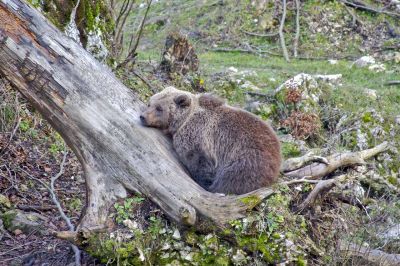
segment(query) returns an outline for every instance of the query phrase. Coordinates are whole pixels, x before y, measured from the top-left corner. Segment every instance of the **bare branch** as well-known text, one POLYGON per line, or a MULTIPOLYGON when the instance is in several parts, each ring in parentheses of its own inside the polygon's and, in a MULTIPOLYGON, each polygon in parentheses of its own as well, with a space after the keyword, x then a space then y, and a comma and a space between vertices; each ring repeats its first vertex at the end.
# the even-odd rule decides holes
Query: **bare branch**
POLYGON ((357 1, 357 3, 350 2, 345 0, 338 0, 343 3, 345 3, 344 4, 357 9, 360 9, 376 13, 390 15, 388 16, 396 17, 400 18, 400 13, 397 13, 385 11, 382 9, 378 9, 374 7, 369 6, 364 3, 360 1, 357 1))
POLYGON ((290 61, 287 49, 285 44, 285 40, 283 30, 285 22, 286 16, 287 7, 286 0, 283 0, 282 3, 282 8, 283 12, 280 23, 279 31, 280 41, 284 58, 288 62, 290 61))
POLYGON ((283 172, 288 172, 293 171, 302 167, 311 162, 319 162, 324 164, 329 165, 329 163, 327 159, 323 157, 315 155, 315 151, 311 151, 306 154, 300 157, 292 158, 290 158, 284 161, 282 165, 281 170, 283 172))
POLYGON ((143 18, 140 25, 136 40, 135 44, 132 49, 131 47, 132 43, 133 40, 135 35, 133 33, 131 39, 129 46, 130 51, 129 52, 127 56, 123 62, 117 65, 117 68, 123 67, 127 65, 130 61, 134 60, 137 54, 136 53, 137 48, 139 44, 142 34, 146 19, 152 3, 152 0, 150 0, 147 5, 147 7, 143 18))
POLYGON ((389 81, 383 84, 387 86, 400 85, 400 80, 392 80, 394 81, 389 81))
POLYGON ((317 179, 323 177, 339 168, 355 164, 363 164, 365 160, 374 156, 381 152, 386 151, 389 147, 388 142, 384 142, 379 145, 373 148, 357 152, 350 152, 340 153, 329 156, 326 158, 329 164, 323 163, 315 163, 306 166, 297 170, 291 171, 283 174, 286 176, 292 178, 301 178, 305 176, 311 179, 317 179))
POLYGON ((315 187, 303 202, 303 203, 298 206, 298 210, 301 211, 313 204, 318 196, 319 195, 323 192, 325 191, 325 192, 331 189, 336 184, 346 179, 347 175, 342 175, 331 179, 319 181, 315 187))
MULTIPOLYGON (((55 193, 55 189, 54 184, 57 179, 64 173, 64 167, 66 160, 67 154, 68 154, 65 150, 64 155, 62 161, 60 165, 60 169, 58 173, 55 175, 51 177, 51 179, 49 191, 53 202, 56 206, 61 216, 68 226, 70 231, 74 231, 76 229, 75 228, 71 221, 65 213, 62 208, 60 202, 59 202, 55 193)), ((72 244, 71 243, 71 248, 72 248, 75 254, 75 264, 76 266, 80 266, 81 265, 80 260, 81 255, 80 251, 78 247, 72 244)))
POLYGON ((249 32, 244 30, 240 30, 244 33, 251 36, 262 37, 274 37, 280 34, 278 33, 280 32, 270 33, 263 34, 261 33, 249 32))
POLYGON ((0 158, 4 157, 3 156, 6 152, 8 148, 11 143, 12 140, 15 135, 17 130, 18 130, 21 120, 22 119, 18 117, 17 122, 10 136, 9 140, 5 146, 1 151, 0 154, 0 158))

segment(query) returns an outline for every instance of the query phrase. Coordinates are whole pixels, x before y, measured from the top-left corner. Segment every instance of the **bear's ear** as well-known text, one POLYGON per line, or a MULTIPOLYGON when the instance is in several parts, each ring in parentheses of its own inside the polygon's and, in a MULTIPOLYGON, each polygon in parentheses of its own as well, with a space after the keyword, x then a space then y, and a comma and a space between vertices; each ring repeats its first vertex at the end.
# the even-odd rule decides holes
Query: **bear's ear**
POLYGON ((184 94, 183 94, 181 95, 180 95, 174 98, 174 102, 180 107, 186 107, 190 105, 191 101, 190 97, 188 95, 184 94))

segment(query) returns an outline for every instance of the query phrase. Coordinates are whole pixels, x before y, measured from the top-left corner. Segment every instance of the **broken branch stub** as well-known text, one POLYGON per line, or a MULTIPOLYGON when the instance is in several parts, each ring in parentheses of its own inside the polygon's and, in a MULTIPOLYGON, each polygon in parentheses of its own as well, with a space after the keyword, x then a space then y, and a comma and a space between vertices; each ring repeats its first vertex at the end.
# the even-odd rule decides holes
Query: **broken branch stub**
POLYGON ((78 230, 102 227, 106 221, 109 209, 116 199, 127 196, 126 190, 135 191, 145 195, 158 205, 171 218, 180 224, 195 225, 204 218, 220 225, 244 216, 246 211, 251 208, 243 199, 250 196, 260 200, 272 194, 273 190, 269 188, 264 188, 245 195, 237 196, 222 196, 205 191, 191 179, 176 158, 169 142, 159 131, 141 126, 138 119, 143 103, 112 74, 110 70, 98 62, 87 52, 71 39, 64 35, 44 18, 39 12, 21 0, 1 0, 0 5, 0 74, 10 81, 60 134, 77 156, 84 169, 87 191, 87 205, 78 226, 78 230))

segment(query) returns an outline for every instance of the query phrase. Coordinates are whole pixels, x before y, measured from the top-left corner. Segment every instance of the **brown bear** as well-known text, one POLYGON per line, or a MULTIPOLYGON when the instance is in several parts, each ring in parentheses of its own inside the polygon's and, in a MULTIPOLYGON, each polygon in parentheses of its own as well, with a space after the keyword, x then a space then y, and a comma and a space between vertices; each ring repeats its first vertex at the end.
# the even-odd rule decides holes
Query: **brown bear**
POLYGON ((141 114, 140 119, 143 125, 161 129, 172 137, 174 147, 180 160, 186 167, 195 181, 208 191, 227 194, 243 194, 271 184, 276 180, 279 173, 281 162, 280 143, 272 128, 256 116, 246 111, 226 105, 222 100, 209 94, 203 94, 195 95, 191 93, 169 87, 151 97, 147 109, 141 114))

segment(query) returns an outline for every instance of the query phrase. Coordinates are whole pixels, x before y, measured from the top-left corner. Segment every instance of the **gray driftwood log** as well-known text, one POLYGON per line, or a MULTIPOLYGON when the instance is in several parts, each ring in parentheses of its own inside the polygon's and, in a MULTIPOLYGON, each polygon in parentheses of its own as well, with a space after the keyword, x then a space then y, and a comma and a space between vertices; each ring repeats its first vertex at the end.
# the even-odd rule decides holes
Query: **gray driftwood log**
MULTIPOLYGON (((77 156, 83 167, 87 186, 87 205, 77 229, 94 228, 103 225, 107 218, 109 208, 117 198, 125 197, 127 190, 144 194, 161 207, 172 219, 181 224, 194 225, 203 219, 211 220, 218 224, 223 224, 230 220, 243 217, 247 209, 251 208, 242 199, 250 195, 234 196, 223 196, 205 191, 190 178, 173 154, 169 143, 160 132, 141 126, 138 119, 142 104, 128 88, 115 78, 111 71, 97 61, 79 45, 63 34, 46 20, 39 12, 21 0, 1 0, 0 5, 0 74, 8 79, 61 135, 77 156)), ((250 193, 260 199, 272 194, 273 190, 266 188, 250 193)))

